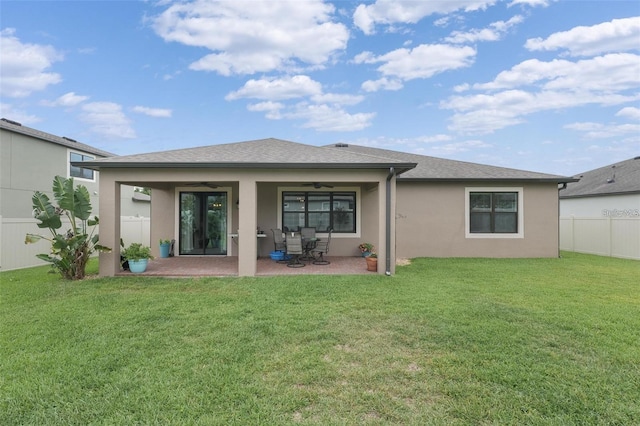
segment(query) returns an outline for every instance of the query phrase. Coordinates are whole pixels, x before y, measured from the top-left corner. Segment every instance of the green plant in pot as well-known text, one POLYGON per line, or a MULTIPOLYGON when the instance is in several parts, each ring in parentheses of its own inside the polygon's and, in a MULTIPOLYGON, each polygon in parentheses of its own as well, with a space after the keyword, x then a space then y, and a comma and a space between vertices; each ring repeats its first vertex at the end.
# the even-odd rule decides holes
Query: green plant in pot
POLYGON ((373 252, 372 251, 369 255, 365 257, 365 258, 367 265, 367 270, 377 272, 377 253, 373 252))
POLYGON ((170 256, 171 246, 171 240, 167 239, 160 239, 159 241, 160 255, 161 258, 167 258, 170 256))
POLYGON ((132 273, 141 273, 146 270, 149 259, 153 259, 150 247, 142 245, 141 243, 132 243, 121 252, 121 257, 127 262, 132 273))
POLYGON ((358 247, 361 253, 362 253, 362 257, 366 257, 371 254, 374 250, 374 245, 370 243, 360 243, 358 247))

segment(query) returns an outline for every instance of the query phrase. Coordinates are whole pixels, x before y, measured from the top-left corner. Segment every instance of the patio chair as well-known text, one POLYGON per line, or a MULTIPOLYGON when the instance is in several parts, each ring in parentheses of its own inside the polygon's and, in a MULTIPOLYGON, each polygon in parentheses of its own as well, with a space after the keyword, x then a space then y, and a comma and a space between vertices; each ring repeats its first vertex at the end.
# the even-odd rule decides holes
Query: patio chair
POLYGON ((304 254, 302 258, 304 260, 312 260, 312 256, 311 251, 315 246, 316 242, 316 227, 301 227, 300 232, 302 239, 304 254))
POLYGON ((271 229, 272 233, 273 233, 274 247, 274 251, 286 251, 286 244, 284 238, 283 238, 281 229, 275 228, 277 229, 271 229))
POLYGON ((315 247, 311 251, 314 259, 312 264, 319 265, 327 265, 331 263, 323 257, 328 254, 331 237, 332 229, 333 228, 329 228, 327 238, 326 240, 317 241, 315 247), (320 256, 316 257, 317 253, 320 256))
POLYGON ((286 252, 291 258, 287 264, 288 267, 298 268, 299 267, 304 267, 305 265, 300 259, 303 253, 302 237, 298 233, 293 236, 288 236, 286 244, 286 252))
POLYGON ((274 252, 282 252, 282 259, 275 262, 279 263, 287 263, 289 257, 285 255, 287 247, 286 242, 283 236, 281 229, 277 228, 271 230, 273 234, 274 246, 274 252))

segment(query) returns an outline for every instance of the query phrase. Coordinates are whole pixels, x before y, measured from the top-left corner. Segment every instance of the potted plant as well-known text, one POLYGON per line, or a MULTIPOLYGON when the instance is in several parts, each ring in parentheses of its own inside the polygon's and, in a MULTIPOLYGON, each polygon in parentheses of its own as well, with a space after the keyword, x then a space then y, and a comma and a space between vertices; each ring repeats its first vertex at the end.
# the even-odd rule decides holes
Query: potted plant
POLYGON ((127 262, 132 273, 141 273, 145 271, 147 267, 148 260, 153 258, 151 254, 151 250, 149 246, 144 246, 139 243, 132 243, 126 248, 122 251, 121 255, 123 259, 127 262))
POLYGON ((373 252, 372 252, 367 256, 365 258, 367 265, 367 270, 377 272, 377 253, 373 252))
POLYGON ((361 243, 358 247, 361 252, 362 256, 362 257, 366 257, 375 250, 373 244, 369 243, 361 243))
POLYGON ((159 243, 160 249, 160 257, 163 258, 167 258, 170 256, 171 240, 167 239, 160 239, 159 243))

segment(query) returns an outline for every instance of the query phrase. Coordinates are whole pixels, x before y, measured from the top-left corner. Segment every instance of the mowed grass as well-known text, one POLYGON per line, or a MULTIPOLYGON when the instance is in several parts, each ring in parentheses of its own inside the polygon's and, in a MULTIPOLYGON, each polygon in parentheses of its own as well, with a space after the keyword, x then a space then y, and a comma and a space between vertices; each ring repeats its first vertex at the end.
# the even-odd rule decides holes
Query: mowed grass
POLYGON ((640 423, 640 262, 568 253, 559 259, 415 259, 410 266, 399 267, 395 276, 302 276, 298 277, 170 279, 127 277, 66 282, 40 268, 0 273, 0 424, 132 424, 353 425, 366 424, 441 425, 460 424, 623 425, 640 423))

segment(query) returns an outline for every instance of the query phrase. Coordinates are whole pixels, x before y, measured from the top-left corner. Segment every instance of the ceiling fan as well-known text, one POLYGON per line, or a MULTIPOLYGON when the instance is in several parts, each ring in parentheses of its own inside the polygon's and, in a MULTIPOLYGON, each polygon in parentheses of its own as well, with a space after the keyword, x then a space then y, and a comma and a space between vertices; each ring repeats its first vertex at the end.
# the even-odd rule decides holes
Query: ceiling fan
POLYGON ((219 185, 214 184, 209 182, 196 182, 194 183, 186 183, 185 186, 189 186, 196 187, 205 186, 214 189, 219 188, 219 185))
POLYGON ((321 183, 317 182, 312 182, 314 183, 306 183, 301 185, 304 186, 312 186, 316 189, 319 189, 323 187, 328 188, 333 188, 333 186, 331 185, 321 183))

